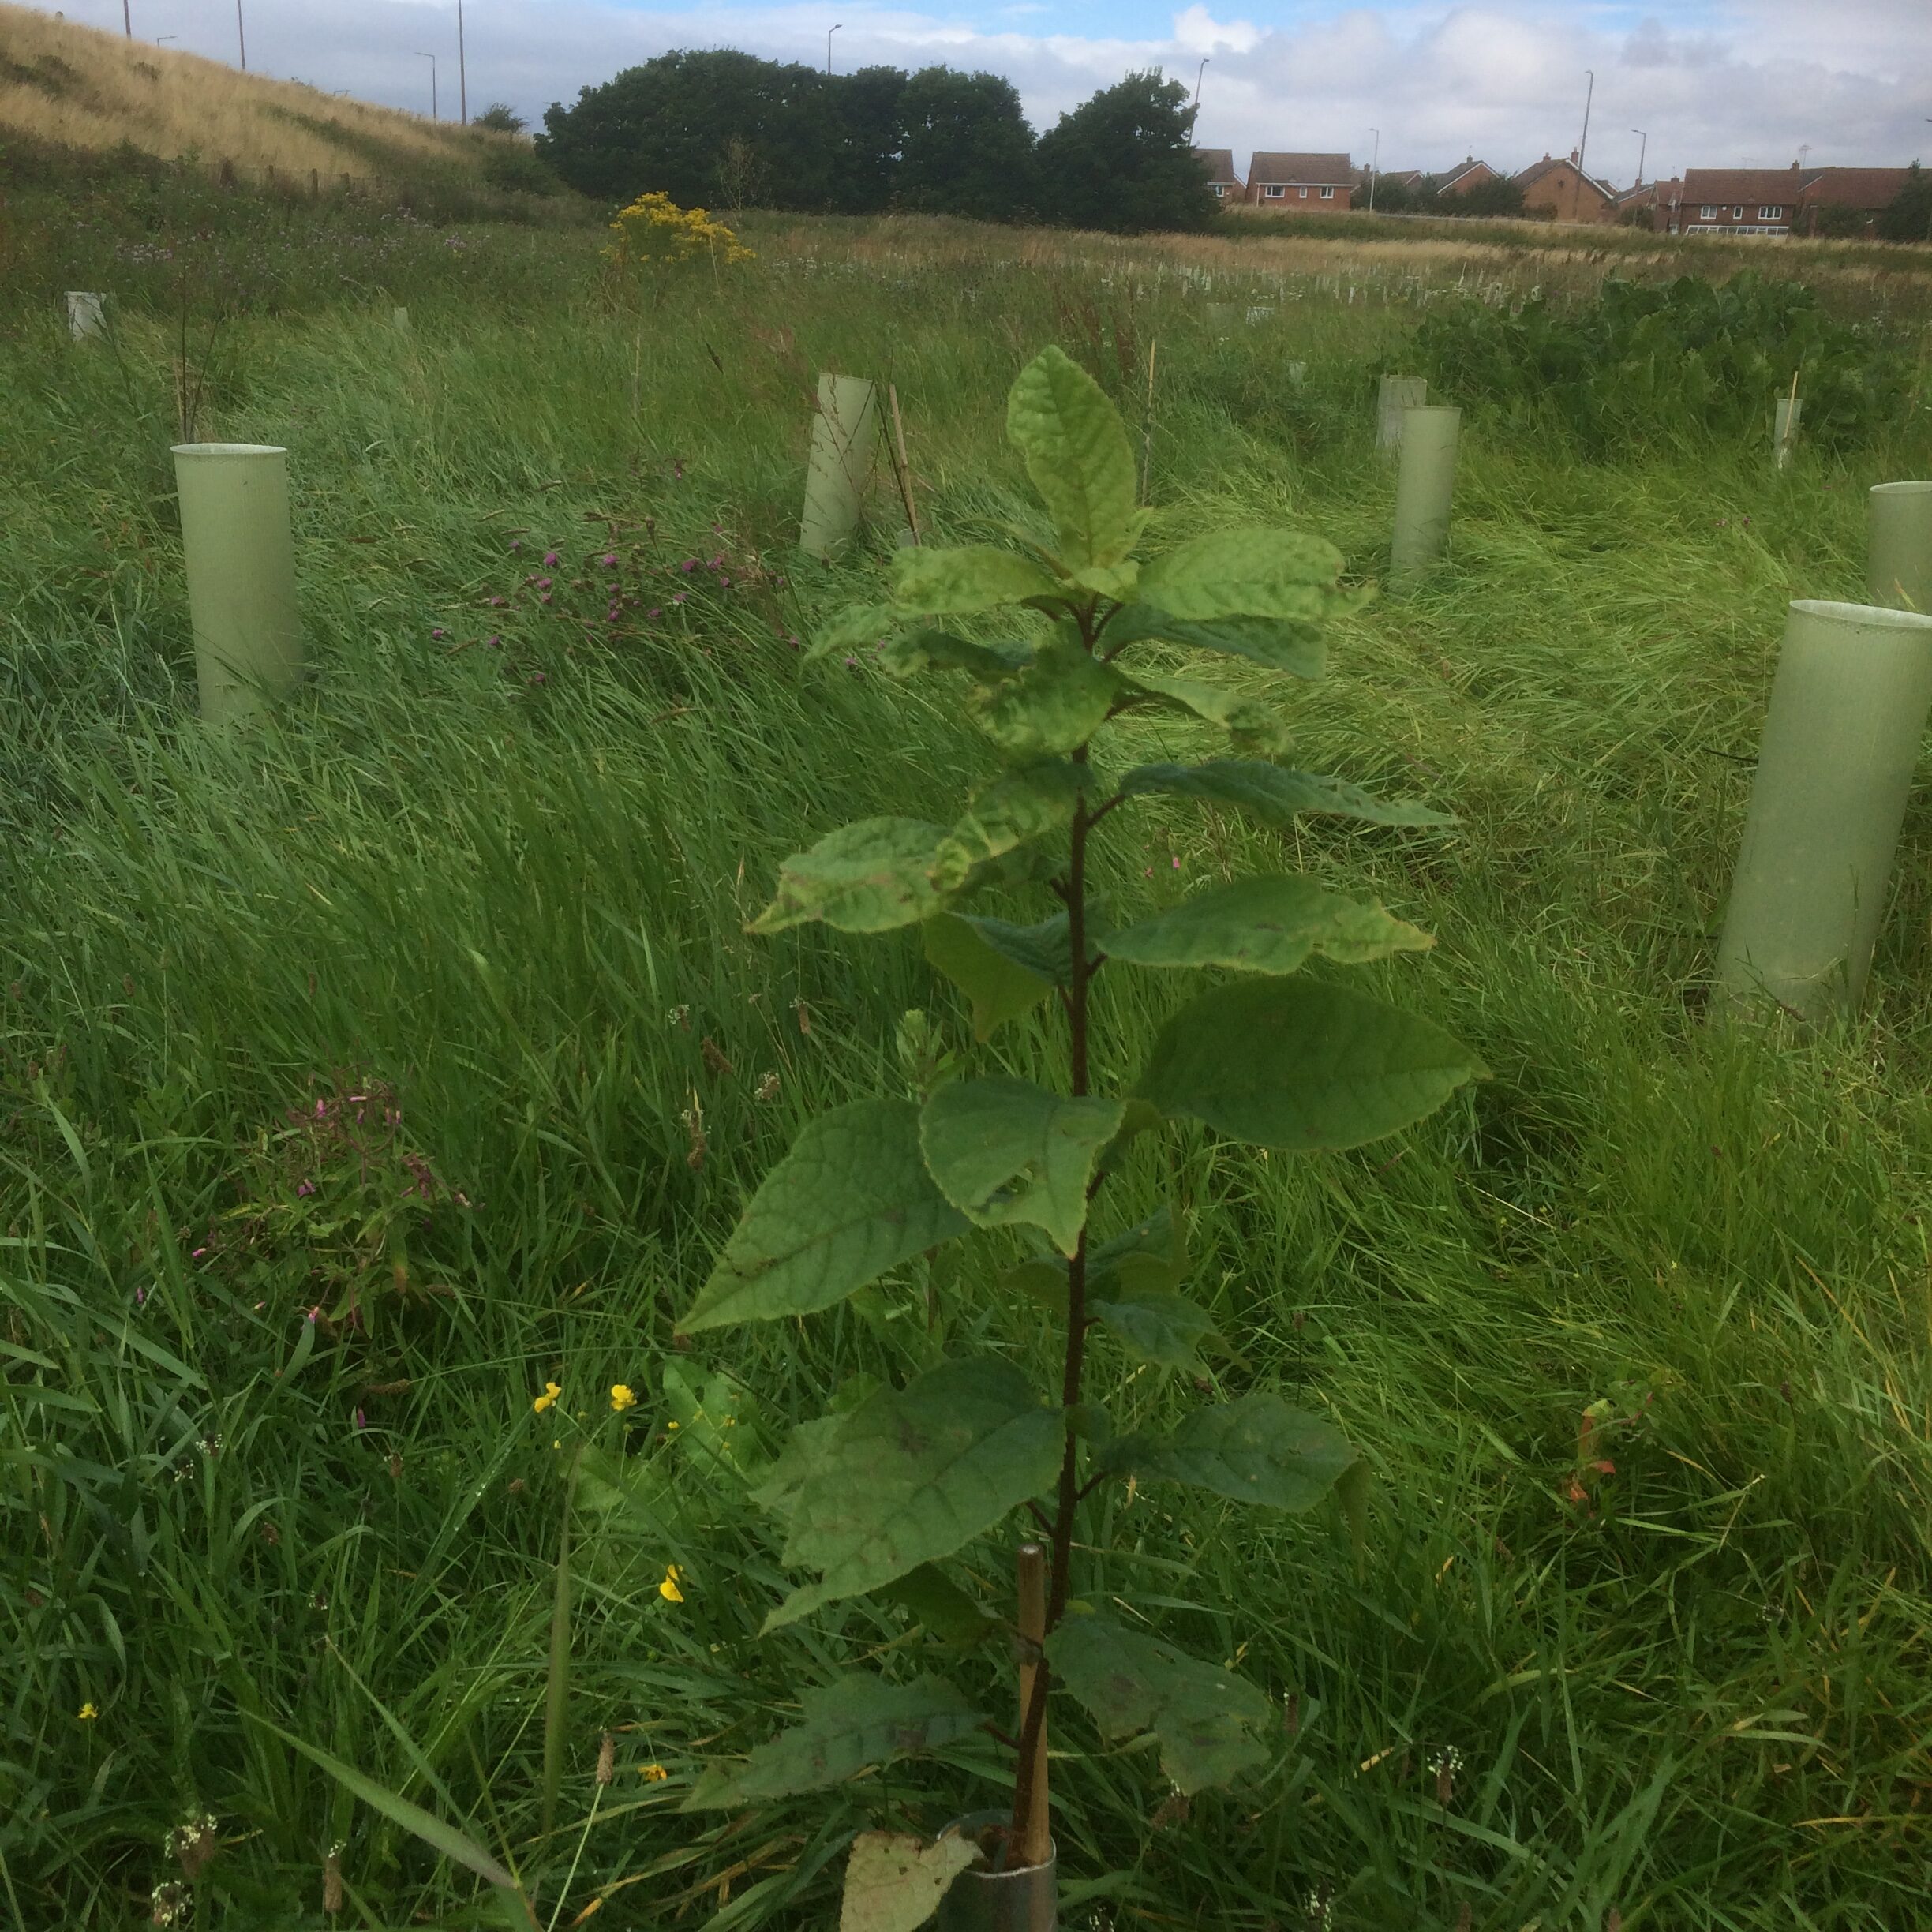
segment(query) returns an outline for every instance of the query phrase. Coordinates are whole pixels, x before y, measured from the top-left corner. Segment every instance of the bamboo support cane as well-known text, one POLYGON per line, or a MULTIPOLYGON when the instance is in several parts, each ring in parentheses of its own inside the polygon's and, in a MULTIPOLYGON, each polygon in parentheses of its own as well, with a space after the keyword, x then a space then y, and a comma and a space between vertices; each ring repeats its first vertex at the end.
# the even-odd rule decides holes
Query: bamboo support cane
POLYGON ((900 405, 895 385, 888 384, 887 392, 892 419, 893 436, 891 449, 896 478, 907 520, 912 547, 919 547, 923 541, 900 405))

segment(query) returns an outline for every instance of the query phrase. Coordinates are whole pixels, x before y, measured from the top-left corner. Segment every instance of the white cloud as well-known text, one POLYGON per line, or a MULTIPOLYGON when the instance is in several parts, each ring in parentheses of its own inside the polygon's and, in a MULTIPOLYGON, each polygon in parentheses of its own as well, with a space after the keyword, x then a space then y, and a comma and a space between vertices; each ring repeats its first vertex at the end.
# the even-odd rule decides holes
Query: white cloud
MULTIPOLYGON (((1813 163, 1893 163, 1932 149, 1932 36, 1923 0, 1710 0, 1633 21, 1634 9, 1545 0, 1350 6, 1344 0, 1278 0, 1274 26, 1221 17, 1200 0, 1146 32, 1077 33, 1069 24, 1107 14, 1066 0, 982 0, 983 15, 838 0, 837 66, 949 64, 1007 73, 1041 128, 1093 91, 1136 68, 1163 66, 1190 84, 1205 54, 1200 139, 1245 157, 1255 148, 1368 152, 1370 126, 1380 126, 1383 166, 1442 167, 1472 151, 1506 168, 1574 148, 1582 127, 1586 67, 1597 72, 1589 157, 1594 168, 1626 181, 1637 159, 1636 126, 1649 128, 1650 173, 1698 164, 1788 163, 1804 144, 1813 163)), ((827 0, 730 0, 634 9, 604 0, 465 0, 471 108, 501 97, 531 114, 671 47, 733 45, 774 57, 823 63, 827 0)), ((420 48, 440 54, 445 107, 455 99, 454 0, 245 0, 252 66, 402 106, 427 105, 420 48)), ((131 0, 138 33, 227 59, 234 55, 233 17, 204 0, 131 0)), ((61 0, 69 16, 118 31, 121 0, 61 0)))

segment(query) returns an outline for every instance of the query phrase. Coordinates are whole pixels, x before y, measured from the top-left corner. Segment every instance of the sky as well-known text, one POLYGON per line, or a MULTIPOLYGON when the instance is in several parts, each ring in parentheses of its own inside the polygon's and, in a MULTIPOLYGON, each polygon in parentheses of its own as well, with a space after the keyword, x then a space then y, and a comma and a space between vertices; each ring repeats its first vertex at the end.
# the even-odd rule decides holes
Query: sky
MULTIPOLYGON (((1619 185, 1634 181, 1648 130, 1646 179, 1698 166, 1900 163, 1932 152, 1932 0, 1683 0, 1662 10, 1604 0, 1490 0, 1475 5, 1336 5, 1324 0, 1196 0, 1179 11, 1156 0, 960 0, 898 6, 844 0, 769 4, 626 5, 620 0, 463 0, 470 109, 500 98, 532 117, 652 55, 676 47, 733 46, 772 58, 825 62, 828 28, 837 69, 874 64, 991 69, 1013 80, 1037 128, 1131 70, 1155 67, 1200 91, 1200 144, 1233 148, 1240 170, 1254 148, 1346 152, 1360 165, 1377 153, 1382 168, 1441 169, 1472 153, 1507 171, 1578 146, 1593 69, 1586 165, 1619 185)), ((453 114, 457 92, 455 0, 243 0, 250 67, 421 112, 429 106, 428 51, 437 55, 444 113, 453 114)), ((236 22, 230 0, 128 0, 136 36, 233 61, 236 22)), ((123 0, 62 0, 67 17, 120 31, 123 0)))

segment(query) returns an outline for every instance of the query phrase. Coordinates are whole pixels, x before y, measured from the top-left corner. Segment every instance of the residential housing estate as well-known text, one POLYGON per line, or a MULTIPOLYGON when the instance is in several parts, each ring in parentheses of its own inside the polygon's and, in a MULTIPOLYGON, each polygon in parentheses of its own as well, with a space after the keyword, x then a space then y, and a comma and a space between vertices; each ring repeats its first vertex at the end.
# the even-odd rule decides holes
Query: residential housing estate
MULTIPOLYGON (((1523 190, 1525 213, 1531 217, 1571 223, 1647 223, 1660 232, 1777 236, 1855 231, 1893 202, 1908 180, 1905 167, 1691 168, 1666 181, 1642 182, 1623 191, 1584 170, 1574 152, 1566 157, 1544 155, 1512 177, 1523 190)), ((1372 204, 1370 170, 1357 169, 1346 154, 1258 151, 1252 154, 1245 180, 1237 171, 1231 149, 1196 149, 1215 196, 1226 204, 1310 213, 1338 213, 1372 204)), ((1458 195, 1500 176, 1500 171, 1472 155, 1436 182, 1436 197, 1458 195)), ((1419 170, 1378 170, 1374 178, 1390 185, 1413 185, 1425 178, 1419 170)))

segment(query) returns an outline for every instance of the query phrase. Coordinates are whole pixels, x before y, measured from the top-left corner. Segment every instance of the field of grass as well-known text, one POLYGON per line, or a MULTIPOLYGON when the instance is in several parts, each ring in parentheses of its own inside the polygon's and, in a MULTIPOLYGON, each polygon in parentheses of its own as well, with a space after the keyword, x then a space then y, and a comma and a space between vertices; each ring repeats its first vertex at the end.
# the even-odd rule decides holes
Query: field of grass
POLYGON ((0 143, 32 142, 78 152, 128 150, 164 160, 197 159, 212 168, 222 162, 257 177, 271 170, 306 182, 312 170, 329 182, 344 173, 359 177, 480 180, 509 155, 533 166, 522 139, 380 107, 69 21, 54 13, 0 0, 0 143))
MULTIPOLYGON (((1148 360, 1155 545, 1234 520, 1282 519, 1329 536, 1365 578, 1383 560, 1394 478, 1371 447, 1373 381, 1440 293, 1501 271, 1447 253, 1372 271, 1290 239, 1127 245, 910 223, 754 223, 756 264, 640 301, 604 288, 584 233, 406 230, 355 274, 302 271, 365 242, 289 219, 289 260, 212 339, 202 433, 288 444, 313 683, 270 728, 215 736, 197 728, 171 487, 174 359, 211 298, 77 227, 0 318, 6 545, 0 551, 0 1916, 24 1928, 131 1926, 183 1875, 167 1834, 205 1813, 219 1844, 191 1888, 198 1928, 485 1923, 483 1891, 283 1740, 326 1750, 493 1846, 558 1926, 823 1926, 852 1831, 998 1802, 991 1743, 763 1814, 679 1815, 700 1761, 762 1739, 809 1685, 861 1656, 918 1663, 927 1640, 896 1611, 861 1607, 761 1640, 783 1573, 739 1473, 848 1376, 898 1374, 969 1335, 1031 1362, 1043 1335, 956 1277, 912 1268, 833 1313, 672 1350, 670 1332, 754 1180, 825 1103, 903 1084, 900 1024, 917 1007, 963 1052, 971 1032, 910 940, 744 935, 786 853, 867 812, 944 816, 988 758, 943 695, 799 662, 798 641, 875 583, 893 528, 831 569, 794 548, 813 373, 837 367, 897 384, 929 537, 972 540, 1033 513, 1002 420, 1016 368, 1057 339, 1142 420, 1148 360), (577 1511, 561 1802, 543 1829, 543 1739, 567 1451, 586 1438, 632 1459, 636 1508, 577 1511), (73 284, 124 291, 110 341, 69 343, 51 298, 73 284), (1205 321, 1204 295, 1273 308, 1230 335, 1205 321)), ((1069 1925, 1354 1932, 1889 1932, 1923 1923, 1932 1795, 1932 812, 1916 802, 1866 1013, 1825 1035, 1707 1024, 1705 987, 1786 598, 1859 593, 1866 485, 1932 470, 1923 361, 1918 400, 1879 447, 1774 473, 1762 437, 1589 466, 1553 432, 1470 414, 1451 564, 1335 627, 1328 681, 1284 691, 1309 762, 1457 812, 1452 833, 1301 828, 1286 857, 1435 930, 1437 947, 1372 972, 1478 1049, 1494 1076, 1398 1140, 1296 1162, 1190 1140, 1167 1174, 1129 1170, 1121 1212, 1170 1188, 1195 1215, 1196 1288, 1239 1354, 1226 1386, 1280 1385, 1344 1426, 1376 1471, 1367 1538, 1150 1491, 1091 1515, 1080 1591, 1160 1601, 1166 1629, 1283 1699, 1275 1764, 1245 1788, 1175 1803, 1153 1759, 1058 1719, 1054 1789, 1069 1925)), ((1282 854, 1281 837, 1171 806, 1114 834, 1104 883, 1128 911, 1282 854)), ((1101 1061, 1131 1068, 1164 1009, 1133 980, 1103 990, 1101 1061)), ((1926 286, 1842 286, 1923 348, 1926 286)))

